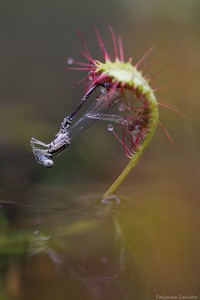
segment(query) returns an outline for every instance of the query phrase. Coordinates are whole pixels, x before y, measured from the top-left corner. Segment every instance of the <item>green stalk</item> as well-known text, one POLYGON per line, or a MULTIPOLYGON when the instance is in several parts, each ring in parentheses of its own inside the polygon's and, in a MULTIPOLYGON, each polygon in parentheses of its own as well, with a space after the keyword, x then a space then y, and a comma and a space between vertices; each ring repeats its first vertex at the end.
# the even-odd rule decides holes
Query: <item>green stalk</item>
POLYGON ((138 148, 136 153, 134 155, 130 160, 128 164, 119 176, 104 194, 103 197, 106 198, 116 193, 116 192, 120 186, 126 178, 131 171, 136 165, 139 161, 141 159, 142 155, 148 146, 152 139, 156 129, 158 121, 159 115, 158 108, 158 104, 155 96, 152 90, 150 89, 149 91, 144 93, 142 96, 144 100, 144 102, 148 103, 149 108, 150 110, 149 129, 142 143, 138 148))

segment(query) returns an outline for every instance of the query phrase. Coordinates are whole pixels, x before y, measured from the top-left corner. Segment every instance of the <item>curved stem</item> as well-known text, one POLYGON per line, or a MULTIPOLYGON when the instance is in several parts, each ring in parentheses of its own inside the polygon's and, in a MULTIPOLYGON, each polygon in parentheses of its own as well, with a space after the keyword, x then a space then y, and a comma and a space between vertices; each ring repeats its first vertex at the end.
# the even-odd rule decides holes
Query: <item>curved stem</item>
POLYGON ((138 147, 137 151, 119 176, 105 193, 102 197, 106 198, 116 193, 117 190, 122 183, 128 175, 132 169, 139 161, 142 156, 142 155, 148 146, 153 137, 156 128, 158 123, 159 114, 158 109, 158 104, 155 96, 151 89, 149 91, 142 95, 147 103, 149 107, 151 115, 150 119, 149 120, 149 129, 141 145, 138 147))

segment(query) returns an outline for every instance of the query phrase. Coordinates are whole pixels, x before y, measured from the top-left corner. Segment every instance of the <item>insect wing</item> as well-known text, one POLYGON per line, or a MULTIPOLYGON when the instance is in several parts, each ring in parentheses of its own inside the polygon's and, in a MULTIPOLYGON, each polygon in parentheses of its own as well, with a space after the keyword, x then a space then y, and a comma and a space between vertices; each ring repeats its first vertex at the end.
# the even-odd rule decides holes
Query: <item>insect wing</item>
POLYGON ((80 134, 86 130, 98 120, 98 118, 93 118, 88 116, 94 116, 100 114, 104 114, 116 105, 120 101, 121 97, 121 95, 119 91, 111 91, 104 94, 102 94, 98 97, 95 100, 92 104, 80 119, 68 129, 69 136, 71 139, 80 134))

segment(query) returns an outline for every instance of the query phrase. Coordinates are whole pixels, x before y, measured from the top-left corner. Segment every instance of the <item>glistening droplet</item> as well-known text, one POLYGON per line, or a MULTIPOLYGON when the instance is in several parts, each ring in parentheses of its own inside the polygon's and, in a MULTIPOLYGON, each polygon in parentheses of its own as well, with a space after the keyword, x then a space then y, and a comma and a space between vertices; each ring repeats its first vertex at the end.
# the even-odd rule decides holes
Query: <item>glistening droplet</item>
POLYGON ((114 129, 113 125, 111 124, 109 124, 108 127, 108 131, 113 131, 114 129))

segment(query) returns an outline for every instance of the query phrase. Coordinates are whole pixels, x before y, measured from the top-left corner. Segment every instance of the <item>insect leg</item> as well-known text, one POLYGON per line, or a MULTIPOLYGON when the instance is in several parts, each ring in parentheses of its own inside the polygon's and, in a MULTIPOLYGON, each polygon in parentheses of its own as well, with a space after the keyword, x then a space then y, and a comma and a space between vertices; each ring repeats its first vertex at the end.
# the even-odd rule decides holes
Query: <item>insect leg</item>
POLYGON ((48 148, 50 144, 46 144, 35 138, 31 138, 31 142, 30 142, 33 148, 34 147, 36 146, 34 145, 40 145, 46 148, 48 148))
POLYGON ((99 85, 98 83, 97 83, 93 85, 86 93, 82 98, 81 101, 84 102, 88 99, 90 95, 99 85))

